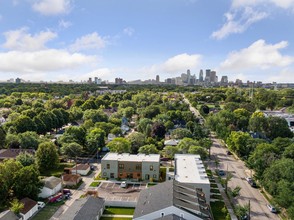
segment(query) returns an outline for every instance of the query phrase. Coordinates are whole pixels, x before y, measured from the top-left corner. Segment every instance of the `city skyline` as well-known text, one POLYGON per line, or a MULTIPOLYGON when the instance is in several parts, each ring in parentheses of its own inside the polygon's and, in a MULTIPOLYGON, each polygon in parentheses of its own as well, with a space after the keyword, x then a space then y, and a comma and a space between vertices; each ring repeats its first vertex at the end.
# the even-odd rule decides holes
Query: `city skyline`
POLYGON ((163 79, 176 77, 188 69, 198 77, 199 71, 208 69, 214 70, 218 76, 226 76, 233 81, 237 79, 255 81, 284 83, 289 82, 294 82, 294 42, 292 38, 294 30, 285 28, 285 23, 289 28, 294 22, 294 0, 271 0, 245 1, 239 0, 223 1, 175 0, 171 2, 166 0, 158 1, 153 0, 134 2, 129 0, 115 1, 106 1, 42 0, 18 1, 0 0, 0 80, 4 81, 11 78, 20 78, 32 81, 70 81, 84 81, 91 77, 111 81, 118 77, 127 81, 153 79, 158 75, 163 79))

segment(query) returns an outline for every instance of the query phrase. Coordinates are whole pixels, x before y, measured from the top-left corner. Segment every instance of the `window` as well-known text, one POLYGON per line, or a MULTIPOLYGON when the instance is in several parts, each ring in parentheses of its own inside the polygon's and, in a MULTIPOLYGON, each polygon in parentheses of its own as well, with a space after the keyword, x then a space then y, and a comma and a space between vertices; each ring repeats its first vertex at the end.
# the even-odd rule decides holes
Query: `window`
POLYGON ((155 178, 156 180, 157 176, 156 173, 155 175, 154 173, 153 178, 155 178))
POLYGON ((121 176, 124 174, 120 173, 120 177, 121 176))
POLYGON ((161 215, 161 217, 164 217, 165 214, 162 212, 161 215))
POLYGON ((137 177, 140 177, 140 173, 137 173, 137 177))
POLYGON ((141 164, 137 164, 136 166, 136 170, 141 170, 141 164))
POLYGON ((180 218, 184 218, 184 214, 182 212, 180 215, 180 218))
POLYGON ((153 171, 153 165, 150 165, 150 171, 153 171))
POLYGON ((119 169, 124 169, 124 164, 119 164, 119 169))
POLYGON ((149 174, 146 174, 145 176, 145 180, 149 180, 149 174))
POLYGON ((110 173, 110 178, 114 178, 114 173, 110 173))
POLYGON ((107 164, 107 169, 110 169, 110 164, 107 164))

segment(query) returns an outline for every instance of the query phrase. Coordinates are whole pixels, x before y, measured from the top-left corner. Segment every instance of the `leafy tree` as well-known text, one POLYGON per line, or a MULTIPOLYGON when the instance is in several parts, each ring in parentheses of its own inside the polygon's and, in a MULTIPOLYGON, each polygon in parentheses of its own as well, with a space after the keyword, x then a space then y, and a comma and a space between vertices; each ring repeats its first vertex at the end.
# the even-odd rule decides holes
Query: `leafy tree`
POLYGON ((138 126, 138 131, 142 133, 144 133, 146 130, 146 128, 148 124, 152 125, 153 123, 151 119, 147 118, 144 118, 140 120, 138 126))
POLYGON ((164 125, 166 128, 166 130, 169 130, 174 128, 174 123, 172 121, 168 120, 168 121, 164 123, 164 125))
POLYGON ((88 100, 84 102, 81 106, 81 108, 83 111, 91 109, 96 109, 97 107, 94 101, 92 100, 88 100))
POLYGON ((294 140, 293 140, 289 138, 286 138, 278 137, 274 139, 272 143, 275 146, 280 149, 280 152, 283 153, 286 148, 292 144, 294 144, 294 140))
POLYGON ((82 109, 76 106, 74 106, 70 108, 69 113, 69 122, 73 122, 79 120, 81 120, 83 116, 83 113, 82 109))
POLYGON ((250 112, 246 111, 248 110, 241 108, 237 108, 239 109, 234 110, 234 112, 233 112, 235 116, 236 121, 235 123, 236 127, 240 130, 247 130, 248 124, 249 124, 250 112))
POLYGON ((279 149, 276 147, 270 144, 262 143, 263 144, 259 144, 250 156, 248 160, 248 165, 256 171, 256 176, 259 178, 261 178, 263 173, 265 169, 271 165, 274 161, 278 159, 278 155, 279 149))
POLYGON ((156 137, 160 139, 164 138, 166 131, 166 129, 163 123, 157 122, 155 122, 152 126, 151 132, 151 136, 154 137, 156 137))
POLYGON ((160 110, 158 106, 156 106, 152 105, 147 107, 143 110, 142 115, 143 118, 147 118, 151 119, 153 118, 160 113, 160 110))
POLYGON ((2 126, 0 126, 0 148, 3 148, 5 145, 6 133, 2 126))
POLYGON ((39 194, 41 185, 42 185, 39 179, 40 174, 35 165, 29 165, 31 166, 27 166, 23 167, 15 173, 13 188, 14 193, 17 198, 20 198, 29 197, 33 199, 37 199, 39 194))
POLYGON ((209 138, 204 138, 199 140, 199 145, 205 148, 206 149, 208 149, 209 153, 209 158, 210 156, 211 151, 210 153, 211 150, 211 147, 213 144, 212 140, 209 138))
POLYGON ((131 144, 127 139, 120 137, 116 137, 118 138, 115 138, 110 142, 107 144, 107 146, 110 150, 111 152, 124 153, 129 153, 131 149, 131 144))
POLYGON ((70 158, 74 158, 81 155, 83 151, 83 147, 80 144, 73 142, 72 143, 66 144, 61 147, 61 153, 64 155, 68 156, 70 158))
POLYGON ((16 161, 20 162, 24 167, 27 166, 33 165, 35 162, 35 158, 32 154, 25 152, 20 153, 16 158, 16 161))
POLYGON ((51 142, 44 142, 40 144, 39 145, 38 150, 37 150, 35 155, 36 159, 36 164, 37 164, 40 171, 41 172, 45 172, 43 171, 49 170, 56 167, 57 166, 59 161, 58 156, 57 149, 55 145, 51 142))
POLYGON ((122 131, 120 127, 115 127, 109 132, 112 134, 113 134, 117 136, 121 136, 122 135, 122 131))
POLYGON ((138 152, 144 154, 157 154, 159 151, 158 150, 154 144, 149 144, 151 145, 145 145, 139 148, 138 152))
POLYGON ((6 146, 9 148, 19 148, 20 144, 19 136, 15 134, 8 133, 6 137, 6 146))
POLYGON ((286 158, 293 159, 294 161, 294 144, 289 145, 291 146, 286 147, 284 152, 283 153, 283 157, 286 158))
POLYGON ((89 119, 92 120, 93 123, 100 122, 107 122, 108 120, 108 118, 106 114, 101 110, 99 110, 89 109, 84 112, 83 119, 84 121, 89 119))
POLYGON ((145 135, 142 133, 138 132, 134 132, 129 135, 128 135, 126 139, 131 143, 131 153, 136 154, 137 154, 140 147, 144 145, 145 145, 145 135))
POLYGON ((178 150, 177 146, 165 146, 163 151, 166 156, 172 159, 173 159, 175 154, 179 153, 179 148, 178 150))
POLYGON ((209 108, 207 105, 201 105, 200 108, 200 113, 204 115, 207 115, 208 114, 210 109, 209 108))
POLYGON ((19 135, 19 139, 21 148, 28 149, 30 148, 37 149, 39 142, 39 137, 36 132, 28 131, 27 132, 21 133, 19 135))
POLYGON ((105 133, 102 129, 98 128, 94 128, 87 134, 86 139, 86 143, 87 149, 86 151, 91 154, 92 154, 98 150, 99 149, 105 146, 105 133))
POLYGON ((37 116, 33 118, 33 122, 35 123, 36 127, 36 132, 39 134, 45 134, 47 130, 47 127, 42 119, 39 119, 41 118, 37 116))
POLYGON ((135 111, 133 107, 125 107, 127 108, 123 109, 123 115, 128 118, 131 118, 132 116, 135 112, 135 111))
MULTIPOLYGON (((61 138, 60 137, 61 141, 66 138, 68 136, 69 136, 74 140, 69 142, 75 142, 83 146, 84 145, 86 140, 85 135, 86 137, 86 132, 84 128, 83 127, 73 126, 69 126, 71 127, 67 128, 65 132, 61 138)), ((68 141, 67 143, 69 143, 68 141)))
POLYGON ((268 126, 267 121, 263 113, 261 112, 254 112, 249 120, 249 128, 251 131, 264 133, 268 126))
POLYGON ((36 126, 32 119, 27 116, 20 116, 15 122, 15 126, 17 134, 18 133, 22 133, 28 131, 34 131, 36 130, 36 126))
POLYGON ((226 143, 228 144, 228 148, 232 151, 236 152, 237 154, 238 155, 242 157, 247 157, 253 149, 250 149, 248 146, 248 140, 252 139, 251 138, 249 134, 244 132, 237 132, 233 131, 227 139, 226 143))
POLYGON ((202 159, 206 159, 208 155, 208 153, 206 149, 202 147, 198 146, 191 146, 188 151, 189 154, 199 154, 201 158, 202 159))
POLYGON ((116 127, 114 124, 105 122, 97 122, 96 124, 95 122, 95 127, 98 128, 99 128, 105 132, 107 136, 109 134, 112 129, 116 127))
POLYGON ((199 145, 198 141, 194 140, 191 138, 183 138, 177 146, 178 150, 182 152, 184 154, 188 153, 189 150, 191 146, 195 146, 199 145))
POLYGON ((243 216, 248 215, 249 210, 249 206, 247 205, 243 206, 239 205, 236 205, 235 210, 236 215, 241 219, 241 217, 245 217, 243 216))
POLYGON ((266 131, 266 136, 270 138, 270 139, 274 139, 278 137, 287 137, 291 138, 293 137, 293 133, 289 129, 287 121, 283 118, 275 117, 271 117, 271 116, 267 118, 268 125, 268 129, 266 131))
POLYGON ((55 128, 54 119, 52 118, 52 114, 51 114, 47 111, 43 112, 41 112, 37 117, 45 124, 46 130, 47 131, 49 132, 50 131, 54 128, 55 128))
POLYGON ((24 204, 18 201, 20 200, 17 199, 13 199, 11 203, 10 204, 11 206, 10 207, 11 211, 15 213, 15 214, 19 214, 22 209, 24 208, 24 204))
POLYGON ((186 137, 191 138, 192 136, 192 134, 188 129, 184 128, 178 128, 174 130, 171 133, 172 138, 178 139, 182 139, 186 137))

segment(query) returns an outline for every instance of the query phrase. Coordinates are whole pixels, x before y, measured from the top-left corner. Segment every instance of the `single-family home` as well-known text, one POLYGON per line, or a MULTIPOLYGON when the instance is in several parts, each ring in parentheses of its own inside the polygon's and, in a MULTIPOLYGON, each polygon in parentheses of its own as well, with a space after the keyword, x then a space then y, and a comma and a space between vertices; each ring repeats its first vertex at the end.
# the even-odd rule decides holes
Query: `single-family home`
POLYGON ((165 146, 177 146, 179 144, 180 140, 172 139, 168 140, 165 140, 164 143, 165 146))
POLYGON ((41 181, 45 184, 44 185, 41 189, 41 191, 38 196, 42 198, 47 198, 51 196, 56 194, 57 192, 61 191, 62 187, 62 180, 59 178, 52 176, 50 177, 45 178, 41 181))
POLYGON ((35 150, 33 149, 0 149, 0 161, 4 160, 5 159, 14 159, 21 153, 25 153, 25 152, 33 155, 35 154, 35 150))
POLYGON ((10 210, 7 210, 0 213, 0 220, 18 220, 21 218, 19 217, 15 214, 15 213, 10 210))
POLYGON ((141 179, 144 180, 148 180, 152 179, 157 181, 159 180, 160 168, 160 154, 151 154, 147 155, 143 154, 136 154, 138 155, 125 153, 122 154, 109 152, 102 158, 101 163, 101 170, 103 178, 111 178, 111 179, 115 178, 128 179, 137 180, 141 179))
POLYGON ((27 197, 25 198, 19 201, 21 202, 19 203, 23 203, 24 204, 24 208, 20 211, 20 215, 22 216, 22 220, 26 220, 32 217, 38 210, 38 203, 35 201, 27 197))
POLYGON ((79 174, 75 175, 77 174, 64 174, 63 176, 62 174, 62 179, 63 185, 68 186, 74 186, 82 180, 81 176, 79 174))
POLYGON ((85 176, 86 174, 87 176, 90 171, 90 165, 86 164, 77 164, 77 165, 73 167, 71 171, 73 175, 74 174, 78 174, 83 175, 85 176))
POLYGON ((91 196, 87 196, 87 197, 76 199, 70 208, 69 208, 63 213, 59 219, 62 220, 79 220, 83 219, 92 220, 99 220, 103 213, 105 208, 105 201, 103 198, 91 196))
POLYGON ((145 189, 141 191, 137 202, 133 217, 133 220, 152 220, 171 219, 194 220, 212 220, 212 215, 209 206, 206 202, 204 193, 199 189, 196 190, 192 187, 188 185, 179 182, 175 180, 171 180, 163 183, 160 183, 152 187, 145 189))

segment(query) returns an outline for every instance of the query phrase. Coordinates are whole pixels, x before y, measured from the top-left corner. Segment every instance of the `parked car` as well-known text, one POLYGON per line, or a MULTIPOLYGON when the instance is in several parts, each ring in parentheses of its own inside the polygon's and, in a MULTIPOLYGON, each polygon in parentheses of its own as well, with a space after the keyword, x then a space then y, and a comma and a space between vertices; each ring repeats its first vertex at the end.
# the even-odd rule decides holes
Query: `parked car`
POLYGON ((227 150, 226 153, 228 155, 232 155, 231 151, 227 150))
POLYGON ((272 213, 277 213, 277 211, 275 207, 270 204, 267 204, 267 206, 272 213))
POLYGON ((122 183, 121 181, 120 187, 122 188, 126 188, 127 186, 127 184, 124 180, 122 183))
POLYGON ((90 170, 94 171, 95 170, 95 166, 94 165, 90 165, 90 170))
POLYGON ((45 203, 41 201, 36 202, 38 203, 38 209, 41 209, 45 207, 45 203))
POLYGON ((221 170, 217 170, 217 174, 221 176, 224 176, 225 175, 225 171, 221 170))
POLYGON ((255 182, 252 178, 248 177, 245 177, 246 181, 253 187, 257 187, 256 183, 255 182))
POLYGON ((63 193, 57 193, 59 194, 49 197, 49 203, 58 202, 57 200, 61 201, 59 199, 61 198, 62 200, 63 193))
POLYGON ((67 194, 72 195, 72 193, 70 189, 63 189, 63 194, 67 194))

